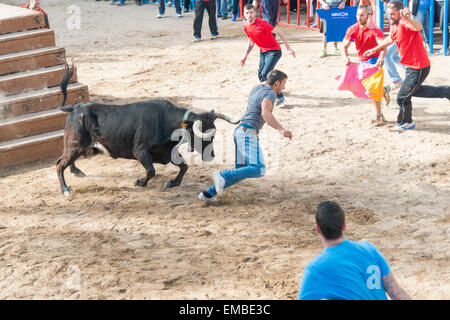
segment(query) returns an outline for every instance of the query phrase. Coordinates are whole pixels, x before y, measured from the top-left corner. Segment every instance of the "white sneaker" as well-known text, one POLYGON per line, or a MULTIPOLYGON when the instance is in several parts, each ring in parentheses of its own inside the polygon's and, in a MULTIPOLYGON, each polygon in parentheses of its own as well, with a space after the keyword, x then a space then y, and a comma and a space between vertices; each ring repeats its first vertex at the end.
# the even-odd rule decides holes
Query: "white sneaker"
POLYGON ((394 132, 404 132, 405 130, 403 128, 404 123, 402 122, 398 123, 397 124, 397 125, 389 129, 389 131, 394 132))
POLYGON ((159 13, 157 16, 157 18, 161 18, 164 17, 164 14, 159 13))
POLYGON ((184 16, 181 14, 182 13, 178 14, 177 15, 178 18, 182 18, 184 16))
POLYGON ((215 197, 207 198, 203 193, 202 191, 198 196, 200 200, 204 202, 216 202, 218 201, 215 197))
POLYGON ((213 178, 215 185, 216 190, 218 195, 223 197, 223 193, 225 184, 225 180, 221 175, 219 171, 214 171, 213 174, 213 178))

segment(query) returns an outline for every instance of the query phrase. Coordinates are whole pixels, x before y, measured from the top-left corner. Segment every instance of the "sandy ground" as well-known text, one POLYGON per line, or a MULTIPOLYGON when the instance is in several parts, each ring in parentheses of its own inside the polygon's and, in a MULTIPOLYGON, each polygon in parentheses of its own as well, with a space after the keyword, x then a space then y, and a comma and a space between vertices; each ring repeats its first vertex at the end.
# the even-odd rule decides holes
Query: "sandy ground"
MULTIPOLYGON (((191 165, 181 186, 161 193, 162 185, 179 170, 175 167, 156 165, 157 175, 145 188, 134 187, 133 180, 145 173, 137 161, 112 159, 105 156, 78 160, 77 165, 89 176, 82 179, 65 172, 68 185, 74 189, 74 197, 67 199, 60 193, 53 159, 2 171, 0 182, 0 299, 295 299, 305 265, 323 250, 314 230, 314 208, 323 200, 337 200, 346 212, 348 239, 371 241, 387 258, 399 283, 414 299, 450 299, 450 176, 450 104, 447 100, 413 98, 416 130, 400 134, 389 132, 398 110, 395 106, 383 109, 390 126, 375 128, 369 124, 374 112, 369 101, 356 99, 348 92, 337 91, 335 77, 343 71, 343 60, 335 55, 320 60, 321 38, 317 32, 283 27, 298 55, 295 60, 285 52, 277 67, 288 74, 285 105, 274 110, 275 117, 294 134, 293 140, 282 139, 276 131, 267 126, 261 132, 268 172, 263 179, 245 181, 229 189, 219 205, 209 206, 198 201, 197 194, 212 183, 211 171, 233 167, 232 125, 217 120, 218 133, 215 142, 217 160, 211 163, 201 163, 199 155, 183 152, 191 165)), ((156 5, 137 7, 133 2, 121 8, 102 2, 75 0, 69 2, 81 8, 81 29, 67 29, 70 18, 66 1, 42 1, 56 34, 57 44, 66 48, 67 56, 77 64, 79 81, 89 86, 92 101, 117 103, 162 98, 197 109, 214 110, 236 117, 243 115, 249 91, 257 82, 258 50, 252 52, 245 67, 241 70, 239 63, 248 43, 239 23, 219 20, 220 39, 210 41, 206 17, 203 26, 203 41, 191 44, 193 12, 177 19, 173 8, 168 8, 165 18, 158 21, 156 5)), ((432 69, 426 83, 432 85, 449 84, 450 57, 431 56, 432 69)), ((5 0, 9 4, 20 4, 15 0, 5 0)))

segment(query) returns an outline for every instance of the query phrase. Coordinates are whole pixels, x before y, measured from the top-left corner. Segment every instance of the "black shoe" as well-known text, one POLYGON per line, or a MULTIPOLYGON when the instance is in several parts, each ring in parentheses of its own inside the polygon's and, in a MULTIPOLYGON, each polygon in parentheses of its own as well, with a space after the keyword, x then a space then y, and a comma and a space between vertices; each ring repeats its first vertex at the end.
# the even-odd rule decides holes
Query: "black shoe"
POLYGON ((141 0, 135 0, 135 2, 137 6, 141 6, 142 4, 141 0))
POLYGON ((228 17, 227 15, 222 15, 222 20, 226 20, 228 17))
POLYGON ((183 13, 185 13, 189 12, 189 9, 188 8, 184 8, 183 11, 183 13))

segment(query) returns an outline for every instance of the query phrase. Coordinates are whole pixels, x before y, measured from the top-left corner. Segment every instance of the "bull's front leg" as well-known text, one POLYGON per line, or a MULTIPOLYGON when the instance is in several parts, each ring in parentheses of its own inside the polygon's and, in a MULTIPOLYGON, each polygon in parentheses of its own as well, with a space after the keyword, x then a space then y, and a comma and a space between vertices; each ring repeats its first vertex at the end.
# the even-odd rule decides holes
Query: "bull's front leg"
POLYGON ((181 169, 180 170, 176 178, 172 180, 173 179, 170 180, 164 185, 162 190, 164 191, 170 188, 180 185, 183 178, 188 169, 188 166, 185 161, 183 157, 178 152, 178 158, 176 163, 173 159, 171 159, 171 163, 179 167, 181 169))
POLYGON ((139 148, 134 151, 134 155, 139 162, 143 165, 146 170, 146 176, 141 178, 136 179, 134 183, 137 186, 145 187, 150 179, 154 177, 155 175, 155 171, 150 153, 150 151, 145 148, 139 148))

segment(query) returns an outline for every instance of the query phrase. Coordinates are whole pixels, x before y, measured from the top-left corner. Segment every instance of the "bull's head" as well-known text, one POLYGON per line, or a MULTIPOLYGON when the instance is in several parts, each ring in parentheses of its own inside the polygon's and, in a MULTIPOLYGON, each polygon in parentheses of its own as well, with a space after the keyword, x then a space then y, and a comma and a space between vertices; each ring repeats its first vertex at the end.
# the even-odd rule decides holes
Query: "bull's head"
POLYGON ((210 112, 199 114, 197 116, 197 120, 194 121, 192 127, 193 134, 190 134, 190 144, 191 152, 195 150, 202 155, 202 160, 208 162, 213 160, 215 156, 214 152, 213 143, 214 137, 216 132, 216 128, 214 123, 216 119, 222 119, 232 124, 236 124, 240 121, 235 121, 228 117, 224 115, 211 110, 210 112))

